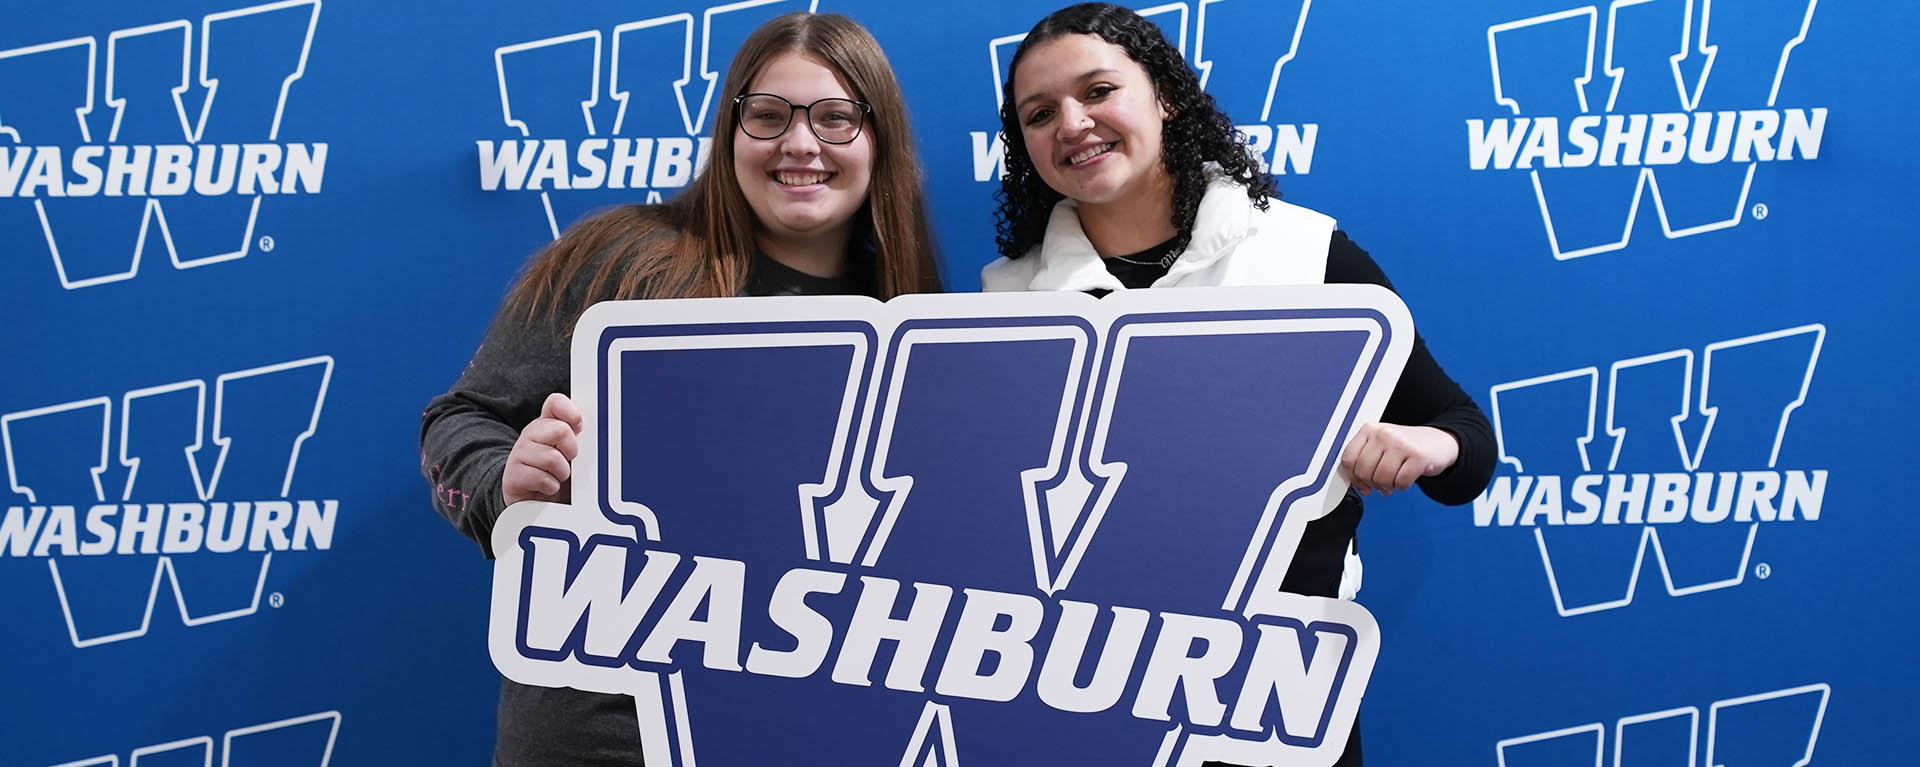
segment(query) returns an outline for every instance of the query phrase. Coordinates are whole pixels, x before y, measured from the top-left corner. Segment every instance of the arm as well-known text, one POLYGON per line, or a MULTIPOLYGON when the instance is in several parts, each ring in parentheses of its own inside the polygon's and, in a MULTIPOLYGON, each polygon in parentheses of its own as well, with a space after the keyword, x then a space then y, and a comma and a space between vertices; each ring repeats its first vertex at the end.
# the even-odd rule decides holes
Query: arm
POLYGON ((423 414, 421 428, 422 470, 434 490, 434 503, 439 512, 492 557, 490 539, 495 521, 507 505, 502 492, 502 481, 509 454, 526 426, 542 415, 542 406, 552 392, 569 393, 569 345, 559 321, 545 318, 528 319, 519 308, 502 307, 465 372, 449 391, 431 400, 423 414))
MULTIPOLYGON (((1366 486, 1391 491, 1416 482, 1431 499, 1453 506, 1471 501, 1486 487, 1498 459, 1490 424, 1477 404, 1437 363, 1422 337, 1416 334, 1409 359, 1384 411, 1381 424, 1365 426, 1350 444, 1342 463, 1362 476, 1373 475, 1370 469, 1404 456, 1414 465, 1399 473, 1407 482, 1366 482, 1366 486)), ((1370 283, 1393 289, 1382 269, 1342 232, 1335 232, 1329 251, 1326 283, 1370 283)))
POLYGON ((436 509, 491 557, 491 537, 496 520, 506 507, 519 500, 568 501, 572 459, 577 455, 581 416, 570 400, 570 328, 587 305, 615 296, 620 270, 630 268, 647 243, 672 234, 657 208, 619 205, 573 225, 532 262, 516 290, 563 285, 533 313, 516 301, 507 301, 497 313, 479 349, 453 389, 431 401, 423 414, 421 430, 422 470, 434 489, 436 509))

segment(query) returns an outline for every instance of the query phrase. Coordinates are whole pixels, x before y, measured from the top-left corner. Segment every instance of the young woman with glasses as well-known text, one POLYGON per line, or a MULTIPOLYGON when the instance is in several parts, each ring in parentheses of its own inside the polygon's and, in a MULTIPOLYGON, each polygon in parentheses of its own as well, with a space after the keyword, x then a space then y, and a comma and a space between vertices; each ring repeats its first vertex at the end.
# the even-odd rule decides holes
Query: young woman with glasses
MULTIPOLYGON (((593 302, 618 299, 856 293, 881 298, 940 289, 928 231, 920 172, 898 83, 880 47, 864 29, 841 15, 792 14, 775 19, 749 36, 732 62, 723 91, 732 106, 717 116, 710 162, 683 193, 664 205, 618 207, 576 224, 533 259, 508 296, 471 364, 451 390, 431 402, 422 417, 422 468, 433 485, 437 509, 489 554, 494 523, 505 507, 522 500, 569 501, 570 461, 577 455, 581 413, 569 398, 569 337, 576 318, 593 302)), ((633 698, 526 686, 503 679, 494 765, 630 765, 642 762, 633 698)))
MULTIPOLYGON (((1093 2, 1066 8, 1046 17, 1028 34, 1012 58, 1001 116, 1007 148, 998 215, 998 244, 1002 257, 982 270, 985 290, 1072 290, 1102 293, 1148 287, 1362 282, 1391 287, 1381 269, 1325 215, 1278 201, 1276 187, 1177 50, 1152 23, 1124 8, 1093 2)), ((1490 427, 1478 406, 1439 366, 1419 337, 1380 422, 1360 427, 1342 455, 1340 468, 1353 487, 1332 514, 1309 525, 1282 586, 1287 592, 1350 599, 1360 584, 1354 537, 1363 510, 1358 493, 1400 491, 1415 485, 1444 504, 1464 504, 1482 492, 1494 468, 1496 453, 1490 427)), ((1339 765, 1361 764, 1357 728, 1339 765)))

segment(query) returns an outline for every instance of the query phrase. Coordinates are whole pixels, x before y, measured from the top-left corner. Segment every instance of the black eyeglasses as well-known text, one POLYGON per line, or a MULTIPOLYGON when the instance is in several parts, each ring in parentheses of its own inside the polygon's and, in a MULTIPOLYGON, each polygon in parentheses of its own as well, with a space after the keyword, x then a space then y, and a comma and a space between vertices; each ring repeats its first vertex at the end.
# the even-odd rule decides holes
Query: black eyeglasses
POLYGON ((858 138, 866 116, 873 108, 867 103, 841 98, 822 99, 806 105, 796 105, 777 95, 758 93, 750 93, 735 97, 734 104, 737 118, 742 131, 752 138, 766 140, 781 137, 791 125, 795 111, 807 111, 809 128, 820 141, 831 144, 847 144, 858 138))

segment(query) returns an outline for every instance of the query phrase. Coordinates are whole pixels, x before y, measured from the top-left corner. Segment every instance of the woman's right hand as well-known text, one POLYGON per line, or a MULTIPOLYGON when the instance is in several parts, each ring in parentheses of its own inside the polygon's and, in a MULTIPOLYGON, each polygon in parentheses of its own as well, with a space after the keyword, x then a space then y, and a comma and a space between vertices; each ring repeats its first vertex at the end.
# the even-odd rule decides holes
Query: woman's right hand
POLYGON ((502 478, 502 495, 507 507, 524 500, 570 503, 571 462, 579 453, 578 435, 582 428, 582 416, 576 405, 566 396, 557 392, 550 395, 543 403, 540 416, 525 427, 511 449, 502 478))

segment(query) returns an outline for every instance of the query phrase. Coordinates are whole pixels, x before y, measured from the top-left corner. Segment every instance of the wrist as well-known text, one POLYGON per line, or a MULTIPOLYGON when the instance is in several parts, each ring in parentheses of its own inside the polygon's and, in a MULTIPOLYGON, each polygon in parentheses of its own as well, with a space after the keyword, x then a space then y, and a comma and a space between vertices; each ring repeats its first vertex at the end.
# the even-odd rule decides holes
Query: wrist
POLYGON ((1457 434, 1443 427, 1425 426, 1420 427, 1429 431, 1435 451, 1425 476, 1437 476, 1452 468, 1458 461, 1462 444, 1457 434))

